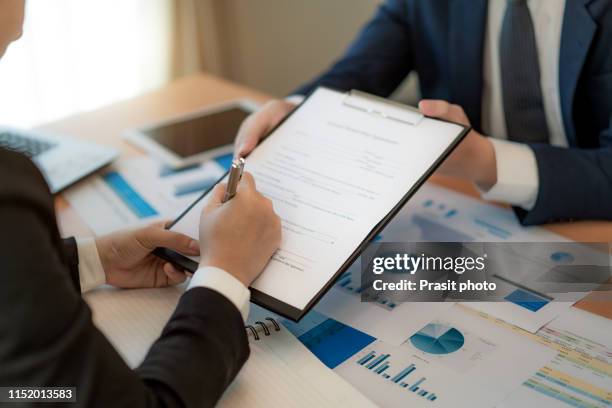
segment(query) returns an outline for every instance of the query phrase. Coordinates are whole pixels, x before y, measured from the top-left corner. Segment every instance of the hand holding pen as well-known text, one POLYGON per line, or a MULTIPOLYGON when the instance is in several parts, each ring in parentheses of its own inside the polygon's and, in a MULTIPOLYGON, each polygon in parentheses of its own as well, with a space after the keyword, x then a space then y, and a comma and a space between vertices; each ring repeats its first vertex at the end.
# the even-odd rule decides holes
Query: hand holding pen
POLYGON ((244 158, 238 158, 233 161, 229 172, 229 176, 227 186, 222 202, 224 203, 233 198, 235 195, 242 176, 244 170, 245 162, 244 158))
POLYGON ((208 201, 203 209, 200 219, 200 237, 201 253, 200 266, 213 266, 228 272, 247 286, 258 276, 280 243, 281 231, 281 223, 273 208, 272 202, 257 191, 253 176, 246 171, 242 176, 242 180, 239 184, 244 163, 237 160, 232 167, 227 185, 219 183, 209 195, 208 201))

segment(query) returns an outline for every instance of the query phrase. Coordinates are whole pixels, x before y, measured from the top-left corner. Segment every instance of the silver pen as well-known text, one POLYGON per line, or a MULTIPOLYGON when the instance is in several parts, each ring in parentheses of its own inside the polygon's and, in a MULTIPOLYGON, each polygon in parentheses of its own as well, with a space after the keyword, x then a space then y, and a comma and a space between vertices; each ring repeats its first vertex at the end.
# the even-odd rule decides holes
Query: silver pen
POLYGON ((233 161, 229 172, 229 176, 227 186, 222 202, 224 203, 233 198, 235 195, 244 170, 245 162, 244 158, 238 158, 233 161))

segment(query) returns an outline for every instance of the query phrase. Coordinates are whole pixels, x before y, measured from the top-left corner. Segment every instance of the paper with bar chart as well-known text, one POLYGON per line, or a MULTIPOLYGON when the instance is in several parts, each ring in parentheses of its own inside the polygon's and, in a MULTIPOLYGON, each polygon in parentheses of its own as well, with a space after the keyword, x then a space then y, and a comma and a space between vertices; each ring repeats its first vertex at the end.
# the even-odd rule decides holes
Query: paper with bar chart
MULTIPOLYGON (((437 344, 444 343, 445 355, 423 352, 414 352, 414 347, 407 344, 396 347, 377 341, 370 344, 348 360, 337 367, 336 371, 357 388, 363 390, 365 395, 382 406, 391 407, 420 406, 434 406, 455 407, 468 402, 473 406, 491 406, 503 399, 522 383, 529 370, 538 365, 532 361, 526 361, 516 366, 514 355, 530 355, 539 361, 543 360, 534 344, 512 340, 512 344, 501 344, 500 333, 494 334, 498 343, 495 347, 488 350, 485 358, 472 361, 463 357, 449 364, 444 359, 452 359, 463 347, 472 348, 470 337, 457 336, 458 324, 454 323, 443 332, 435 333, 427 329, 422 332, 426 334, 418 344, 425 350, 441 353, 442 349, 437 344), (457 348, 462 338, 465 342, 461 347, 457 348)), ((478 355, 476 351, 468 355, 478 355)))
POLYGON ((458 406, 469 401, 471 406, 492 406, 505 398, 555 353, 541 345, 499 328, 493 324, 463 311, 456 306, 444 313, 445 320, 437 320, 425 325, 404 344, 397 346, 386 343, 356 329, 315 311, 311 311, 298 323, 283 321, 287 328, 312 352, 322 361, 378 405, 389 407, 422 406, 458 406), (524 355, 530 357, 517 366, 515 355, 524 355))

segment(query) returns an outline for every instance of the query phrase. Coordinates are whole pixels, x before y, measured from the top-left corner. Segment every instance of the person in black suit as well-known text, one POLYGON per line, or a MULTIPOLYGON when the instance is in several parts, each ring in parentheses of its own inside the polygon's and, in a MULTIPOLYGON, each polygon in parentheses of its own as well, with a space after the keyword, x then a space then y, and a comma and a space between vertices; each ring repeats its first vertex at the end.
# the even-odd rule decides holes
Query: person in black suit
MULTIPOLYGON (((225 186, 217 186, 201 217, 199 243, 181 234, 165 230, 161 224, 93 239, 62 239, 57 227, 52 196, 42 176, 32 162, 20 154, 0 148, 0 387, 76 387, 76 406, 93 407, 201 407, 214 406, 250 355, 244 326, 249 304, 249 285, 261 271, 280 243, 280 219, 275 215, 271 202, 258 193, 251 175, 245 173, 234 200, 221 204, 225 186), (187 279, 184 273, 150 253, 157 246, 168 247, 189 255, 201 255, 200 269, 195 273, 168 323, 140 366, 132 371, 92 321, 91 312, 80 293, 103 283, 125 288, 166 286, 179 283, 187 279)), ((20 35, 24 0, 0 0, 0 56, 4 53, 7 43, 20 35)))
MULTIPOLYGON (((261 271, 280 242, 280 224, 269 201, 256 191, 252 177, 246 173, 234 199, 221 206, 224 186, 218 187, 202 215, 200 238, 202 261, 160 337, 151 348, 142 364, 133 372, 92 322, 90 309, 81 297, 81 291, 93 287, 85 269, 92 269, 87 241, 60 238, 55 218, 52 198, 42 176, 31 162, 19 154, 0 149, 0 262, 0 386, 27 386, 46 387, 73 386, 77 388, 77 406, 119 407, 124 406, 205 407, 214 405, 248 358, 249 348, 243 322, 248 312, 249 285, 261 271)), ((186 279, 183 273, 150 253, 156 246, 165 246, 193 256, 200 252, 189 237, 163 229, 160 224, 145 228, 112 234, 92 241, 103 269, 102 282, 121 287, 161 287, 178 283, 186 279)))

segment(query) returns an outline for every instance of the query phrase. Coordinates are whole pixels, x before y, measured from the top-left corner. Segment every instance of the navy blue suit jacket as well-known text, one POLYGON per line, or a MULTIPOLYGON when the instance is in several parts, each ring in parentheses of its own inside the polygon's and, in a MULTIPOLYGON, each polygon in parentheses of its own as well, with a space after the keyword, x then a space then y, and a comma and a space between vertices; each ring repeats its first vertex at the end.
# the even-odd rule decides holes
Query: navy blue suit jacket
MULTIPOLYGON (((532 211, 516 210, 522 224, 535 224, 568 219, 612 219, 612 0, 567 0, 562 32, 559 67, 559 83, 563 121, 570 148, 561 148, 540 144, 529 145, 535 153, 539 174, 539 189, 537 201, 532 211)), ((483 49, 487 16, 487 0, 386 0, 373 18, 364 28, 342 58, 328 71, 311 83, 299 89, 297 93, 306 94, 320 84, 343 90, 357 89, 383 96, 389 96, 412 70, 418 71, 422 96, 429 99, 442 99, 462 106, 475 129, 481 130, 481 101, 483 81, 483 49)))

